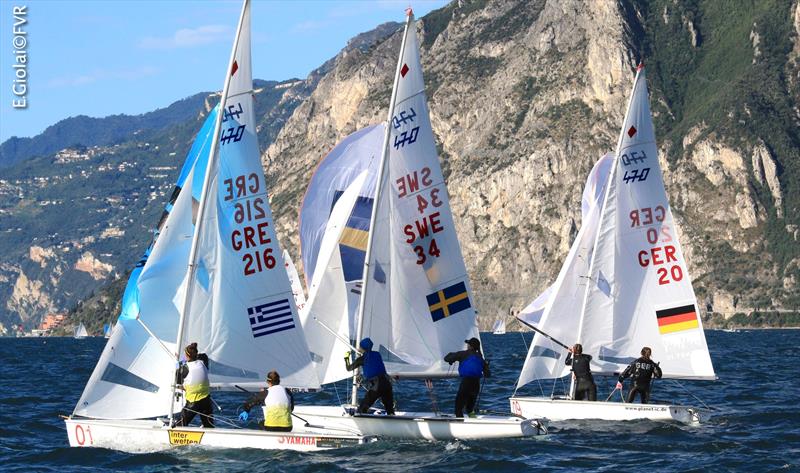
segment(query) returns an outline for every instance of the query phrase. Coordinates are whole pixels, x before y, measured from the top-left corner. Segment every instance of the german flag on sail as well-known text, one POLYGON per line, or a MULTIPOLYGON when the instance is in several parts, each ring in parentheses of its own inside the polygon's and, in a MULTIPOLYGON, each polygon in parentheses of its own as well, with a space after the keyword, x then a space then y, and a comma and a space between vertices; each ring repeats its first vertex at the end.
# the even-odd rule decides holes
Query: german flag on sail
POLYGON ((695 307, 693 304, 656 311, 656 314, 660 333, 664 334, 698 328, 699 324, 695 307))
POLYGON ((471 307, 468 293, 464 282, 460 282, 433 293, 426 296, 433 323, 467 309, 471 307))

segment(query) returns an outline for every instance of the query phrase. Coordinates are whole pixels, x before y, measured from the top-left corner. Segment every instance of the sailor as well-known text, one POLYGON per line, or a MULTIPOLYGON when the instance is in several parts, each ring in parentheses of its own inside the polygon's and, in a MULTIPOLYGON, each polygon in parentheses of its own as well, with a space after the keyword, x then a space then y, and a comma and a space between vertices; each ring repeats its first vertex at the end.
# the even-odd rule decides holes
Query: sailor
POLYGON ((588 398, 589 401, 596 401, 597 395, 597 387, 594 382, 590 367, 590 362, 593 356, 582 353, 582 344, 576 343, 569 351, 564 364, 572 367, 571 369, 575 383, 575 390, 573 400, 583 400, 588 398))
POLYGON ((291 413, 294 409, 294 400, 290 391, 280 385, 280 374, 273 370, 269 372, 266 379, 267 387, 254 395, 241 406, 242 411, 239 416, 239 421, 246 422, 249 418, 249 412, 252 407, 263 403, 265 409, 264 430, 271 431, 275 431, 288 432, 292 430, 292 426, 291 413))
POLYGON ((474 337, 465 341, 468 349, 457 352, 450 352, 443 359, 451 365, 458 360, 459 363, 458 370, 461 381, 455 401, 455 417, 463 417, 465 407, 469 417, 475 417, 475 409, 477 400, 480 390, 480 381, 482 376, 489 377, 489 366, 483 357, 480 348, 480 341, 474 337))
POLYGON ((651 378, 661 379, 662 375, 662 371, 659 365, 651 360, 651 355, 652 351, 650 347, 643 347, 641 351, 642 356, 630 364, 619 377, 616 389, 622 390, 623 386, 623 382, 627 377, 632 377, 633 385, 630 390, 627 397, 627 402, 630 403, 634 401, 637 393, 639 393, 642 404, 647 404, 650 398, 651 378))
POLYGON ((373 343, 370 338, 365 338, 359 342, 359 353, 361 353, 351 365, 350 360, 351 352, 347 352, 345 356, 346 369, 349 371, 362 367, 362 373, 367 393, 358 406, 358 413, 367 413, 369 409, 379 397, 388 415, 395 415, 392 383, 387 373, 380 353, 376 351, 372 351, 373 343))
POLYGON ((189 344, 185 349, 186 362, 181 364, 176 373, 176 384, 182 384, 186 402, 179 419, 175 425, 186 426, 193 420, 196 414, 200 414, 201 423, 204 428, 213 428, 212 401, 210 395, 210 387, 208 375, 208 356, 204 353, 198 353, 197 342, 189 344))

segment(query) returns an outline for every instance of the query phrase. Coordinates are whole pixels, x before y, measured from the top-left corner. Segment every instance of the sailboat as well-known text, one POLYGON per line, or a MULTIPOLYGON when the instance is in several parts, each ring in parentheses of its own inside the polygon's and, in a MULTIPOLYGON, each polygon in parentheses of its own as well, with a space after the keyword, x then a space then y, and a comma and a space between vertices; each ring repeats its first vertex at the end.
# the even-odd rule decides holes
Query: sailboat
POLYGON ((86 328, 82 322, 75 328, 74 333, 74 338, 77 339, 82 339, 88 337, 88 332, 86 328))
MULTIPOLYGON (((358 181, 369 173, 362 170, 334 206, 322 240, 313 275, 305 327, 318 322, 320 327, 308 330, 309 341, 323 383, 345 378, 343 355, 358 340, 369 336, 383 357, 388 373, 395 379, 437 379, 457 376, 454 368, 443 361, 445 353, 463 349, 465 339, 479 336, 472 296, 437 155, 429 117, 419 56, 413 12, 409 9, 383 138, 374 186, 373 202, 368 229, 363 234, 366 238, 359 304, 354 330, 350 331, 348 310, 342 309, 347 292, 341 275, 345 266, 338 243, 344 240, 357 246, 350 238, 357 235, 346 231, 358 198, 358 181)), ((363 434, 391 438, 450 440, 520 437, 547 433, 541 421, 516 417, 479 415, 475 418, 458 418, 434 412, 406 412, 398 409, 393 417, 376 409, 367 414, 354 414, 358 385, 354 376, 351 403, 343 406, 297 406, 295 412, 311 422, 357 430, 363 434)))
POLYGON ((244 1, 219 105, 211 112, 187 159, 186 173, 159 225, 160 231, 137 275, 128 282, 136 288, 129 300, 71 416, 64 418, 71 447, 101 447, 127 451, 154 451, 191 444, 209 447, 279 449, 308 451, 360 444, 370 439, 347 430, 295 425, 292 432, 268 432, 242 428, 219 417, 216 428, 169 427, 185 401, 173 377, 183 346, 194 341, 209 358, 209 378, 212 391, 263 388, 266 372, 275 368, 281 375, 284 387, 316 390, 319 384, 300 323, 275 231, 256 139, 250 54, 250 2, 244 1))
MULTIPOLYGON (((583 223, 555 283, 537 303, 543 310, 523 311, 517 319, 537 330, 517 383, 517 389, 534 380, 558 379, 570 374, 564 362, 568 344, 581 343, 585 354, 592 355, 591 371, 598 376, 616 376, 638 357, 642 346, 651 346, 654 360, 659 361, 664 378, 713 380, 715 376, 686 262, 678 238, 678 234, 665 190, 659 162, 643 65, 639 67, 615 154, 602 157, 590 174, 583 196, 583 223)), ((573 387, 566 396, 530 397, 514 395, 510 398, 512 412, 528 417, 546 416, 549 420, 588 419, 621 420, 646 419, 696 423, 704 419, 708 411, 696 407, 668 404, 633 404, 603 401, 593 402, 572 400, 573 387)))
POLYGON ((500 316, 495 321, 492 327, 492 333, 495 335, 502 335, 506 333, 506 323, 504 317, 500 316))
POLYGON ((113 328, 112 324, 104 324, 103 333, 103 337, 107 339, 110 338, 113 328))

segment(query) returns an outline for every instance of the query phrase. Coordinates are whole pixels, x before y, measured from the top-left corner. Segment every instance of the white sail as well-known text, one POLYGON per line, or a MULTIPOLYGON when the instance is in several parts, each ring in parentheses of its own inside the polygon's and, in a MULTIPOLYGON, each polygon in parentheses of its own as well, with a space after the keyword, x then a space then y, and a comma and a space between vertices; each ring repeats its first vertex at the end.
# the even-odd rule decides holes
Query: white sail
POLYGON ((479 337, 473 299, 450 208, 447 191, 439 163, 429 117, 417 42, 415 22, 412 15, 406 28, 390 109, 389 126, 373 220, 370 230, 371 246, 365 271, 362 334, 371 337, 384 356, 389 371, 400 375, 424 372, 428 375, 448 375, 452 369, 441 360, 447 352, 462 349, 466 338, 479 337))
POLYGON ((302 283, 300 280, 298 272, 290 255, 287 249, 283 249, 283 256, 288 277, 289 277, 293 295, 298 311, 302 311, 303 308, 306 302, 306 298, 302 283))
POLYGON ((231 389, 236 385, 243 386, 263 385, 267 371, 276 370, 280 373, 283 385, 290 387, 317 388, 319 384, 302 331, 292 291, 275 231, 257 140, 254 112, 250 44, 250 5, 246 1, 222 97, 222 116, 218 125, 218 152, 211 155, 199 215, 196 255, 189 273, 188 290, 183 312, 184 331, 178 335, 180 347, 192 341, 210 357, 209 373, 212 386, 231 389))
MULTIPOLYGON (((584 188, 582 202, 582 222, 581 227, 555 282, 517 317, 522 321, 535 325, 540 329, 554 338, 568 344, 574 343, 580 322, 581 308, 587 284, 587 278, 592 252, 598 229, 599 220, 608 174, 614 159, 613 155, 607 154, 597 161, 589 175, 584 188)), ((522 386, 535 379, 559 378, 567 374, 570 368, 564 364, 565 349, 548 338, 536 333, 523 366, 517 386, 522 386)))
POLYGON ((189 175, 172 208, 138 280, 139 313, 120 318, 74 411, 75 415, 107 419, 132 419, 154 417, 168 414, 171 394, 169 387, 174 379, 175 362, 170 352, 174 350, 179 310, 173 299, 185 275, 193 229, 192 215, 193 199, 191 190, 195 173, 193 169, 189 175))
POLYGON ((348 310, 348 289, 345 281, 341 254, 339 248, 342 237, 347 227, 347 223, 367 176, 366 169, 351 184, 337 201, 330 215, 320 247, 314 278, 310 287, 309 298, 306 310, 300 310, 303 329, 310 344, 314 363, 321 383, 326 384, 350 377, 351 373, 346 370, 343 360, 345 353, 351 350, 350 342, 354 328, 348 310))
POLYGON ((610 178, 591 267, 579 335, 584 344, 584 352, 594 354, 602 372, 618 372, 639 355, 642 346, 651 346, 654 359, 658 360, 665 377, 715 379, 714 374, 688 269, 677 237, 678 233, 664 188, 650 110, 644 69, 640 67, 635 80, 633 92, 621 132, 616 158, 610 178))
POLYGON ((74 338, 84 338, 88 336, 88 332, 86 328, 83 323, 79 323, 79 326, 75 328, 74 334, 74 338))
POLYGON ((496 335, 501 335, 506 333, 506 324, 505 319, 501 316, 496 319, 493 325, 492 329, 492 333, 496 335))
POLYGON ((366 236, 368 231, 385 128, 385 124, 381 123, 359 130, 344 138, 321 160, 310 181, 304 197, 300 215, 300 236, 303 264, 307 286, 311 284, 317 264, 317 260, 329 217, 335 204, 345 190, 365 170, 369 173, 359 198, 348 223, 347 236, 340 247, 345 268, 345 277, 347 281, 360 281, 363 275, 364 256, 366 248, 366 236))

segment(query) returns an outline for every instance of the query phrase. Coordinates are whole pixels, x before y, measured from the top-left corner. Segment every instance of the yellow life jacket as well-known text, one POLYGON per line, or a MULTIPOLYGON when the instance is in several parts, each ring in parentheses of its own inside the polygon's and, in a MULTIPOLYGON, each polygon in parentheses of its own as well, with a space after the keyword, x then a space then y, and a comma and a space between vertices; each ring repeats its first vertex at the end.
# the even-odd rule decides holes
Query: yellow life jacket
POLYGON ((264 423, 265 427, 292 427, 291 414, 291 401, 288 393, 284 387, 279 385, 268 387, 268 394, 265 399, 265 411, 266 411, 264 423))
POLYGON ((187 362, 188 373, 183 382, 184 389, 187 402, 195 402, 209 396, 210 392, 210 386, 208 376, 208 371, 204 363, 199 360, 187 362))

